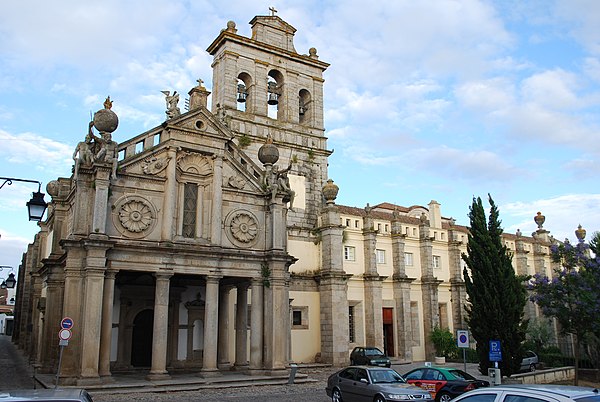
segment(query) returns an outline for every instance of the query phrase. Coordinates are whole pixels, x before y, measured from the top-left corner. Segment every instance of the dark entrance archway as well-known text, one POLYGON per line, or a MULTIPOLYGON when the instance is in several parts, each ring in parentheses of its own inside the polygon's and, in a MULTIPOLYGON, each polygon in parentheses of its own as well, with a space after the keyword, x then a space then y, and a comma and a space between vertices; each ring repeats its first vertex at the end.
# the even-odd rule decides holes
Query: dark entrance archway
POLYGON ((153 319, 154 313, 152 309, 146 309, 137 314, 134 320, 133 324, 131 354, 131 365, 134 367, 150 367, 152 359, 153 327, 153 319))

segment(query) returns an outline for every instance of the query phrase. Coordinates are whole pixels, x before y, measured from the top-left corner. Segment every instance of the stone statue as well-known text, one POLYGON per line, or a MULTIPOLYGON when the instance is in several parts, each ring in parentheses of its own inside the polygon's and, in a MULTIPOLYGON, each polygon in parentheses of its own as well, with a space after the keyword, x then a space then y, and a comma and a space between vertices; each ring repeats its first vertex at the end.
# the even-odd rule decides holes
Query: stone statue
MULTIPOLYGON (((110 132, 102 132, 100 137, 95 136, 91 134, 94 140, 99 146, 98 150, 94 157, 94 161, 101 162, 110 163, 112 166, 112 177, 115 179, 118 160, 117 154, 118 152, 118 144, 114 141, 112 141, 112 136, 110 132)), ((91 127, 90 130, 91 133, 91 127)))
POLYGON ((271 201, 274 202, 278 193, 284 193, 283 202, 285 203, 290 202, 289 210, 293 210, 293 203, 295 196, 295 192, 291 188, 289 179, 287 174, 291 169, 292 163, 291 161, 286 169, 280 170, 276 165, 271 168, 270 172, 266 172, 265 183, 265 187, 271 194, 271 201))
POLYGON ((167 119, 171 119, 177 117, 181 114, 180 109, 177 105, 179 101, 179 94, 175 90, 171 96, 170 91, 161 91, 165 96, 166 106, 167 110, 166 111, 167 119))
POLYGON ((94 148, 95 144, 92 142, 93 136, 91 129, 93 122, 91 122, 89 129, 84 141, 78 143, 72 157, 75 162, 75 169, 74 176, 76 179, 78 172, 80 165, 87 166, 91 165, 94 159, 94 148))

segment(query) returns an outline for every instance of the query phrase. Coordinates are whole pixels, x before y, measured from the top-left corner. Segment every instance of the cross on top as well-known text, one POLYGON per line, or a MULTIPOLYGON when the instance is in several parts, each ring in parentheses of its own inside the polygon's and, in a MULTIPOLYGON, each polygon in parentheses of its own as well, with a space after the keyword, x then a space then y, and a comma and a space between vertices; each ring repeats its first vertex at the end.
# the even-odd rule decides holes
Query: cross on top
POLYGON ((276 12, 277 14, 277 9, 276 11, 275 7, 271 6, 273 7, 269 7, 269 9, 271 12, 271 16, 275 16, 276 12))
POLYGON ((203 80, 199 78, 200 79, 195 80, 198 82, 198 86, 202 86, 203 82, 204 82, 203 80))

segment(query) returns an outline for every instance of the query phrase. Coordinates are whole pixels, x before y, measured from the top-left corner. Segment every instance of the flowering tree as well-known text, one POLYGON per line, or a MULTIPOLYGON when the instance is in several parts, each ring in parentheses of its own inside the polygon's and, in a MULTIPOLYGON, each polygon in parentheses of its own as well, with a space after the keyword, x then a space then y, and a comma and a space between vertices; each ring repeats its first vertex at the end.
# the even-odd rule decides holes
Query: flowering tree
POLYGON ((532 292, 531 300, 540 307, 544 315, 556 318, 560 326, 561 332, 573 335, 575 342, 574 348, 575 366, 575 384, 578 384, 578 366, 582 341, 587 334, 600 334, 600 320, 598 316, 598 309, 600 305, 600 253, 598 253, 600 244, 600 233, 595 233, 591 245, 586 244, 581 236, 577 245, 573 245, 566 240, 563 244, 551 246, 552 260, 561 264, 560 268, 556 269, 552 278, 538 274, 534 275, 529 284, 529 288, 532 292), (595 256, 592 256, 590 251, 594 252, 595 256))

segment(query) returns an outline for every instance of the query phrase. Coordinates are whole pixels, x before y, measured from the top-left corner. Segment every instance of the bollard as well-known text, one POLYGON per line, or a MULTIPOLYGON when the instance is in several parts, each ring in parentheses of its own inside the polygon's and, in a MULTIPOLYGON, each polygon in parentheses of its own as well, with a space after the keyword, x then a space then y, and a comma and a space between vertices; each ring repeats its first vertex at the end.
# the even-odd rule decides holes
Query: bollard
POLYGON ((298 368, 297 364, 293 363, 291 365, 290 363, 290 368, 291 368, 289 377, 288 384, 293 384, 295 379, 296 373, 298 368))

